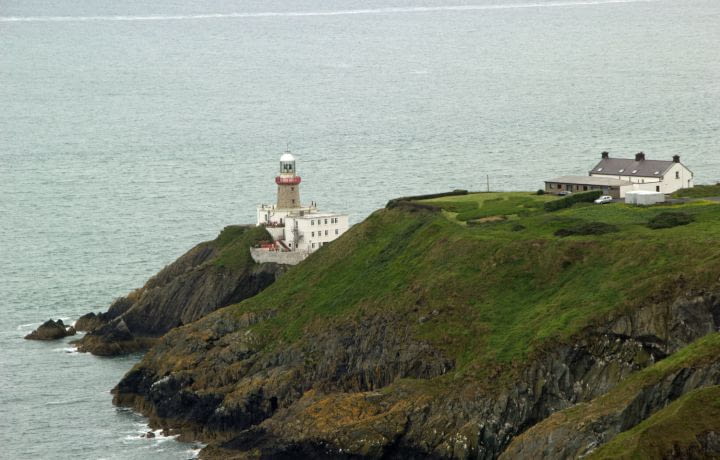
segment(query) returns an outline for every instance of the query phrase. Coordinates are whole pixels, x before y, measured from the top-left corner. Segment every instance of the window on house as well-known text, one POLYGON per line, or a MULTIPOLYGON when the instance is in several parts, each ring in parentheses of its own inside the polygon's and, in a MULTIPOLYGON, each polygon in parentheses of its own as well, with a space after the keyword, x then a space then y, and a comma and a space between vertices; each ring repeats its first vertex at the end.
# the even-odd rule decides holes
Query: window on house
POLYGON ((680 179, 680 175, 679 171, 676 171, 676 179, 680 179))
POLYGON ((315 236, 315 232, 311 232, 311 237, 314 237, 315 236))
POLYGON ((325 219, 324 222, 326 224, 328 224, 328 219, 325 219))
POLYGON ((327 237, 328 233, 328 230, 325 230, 325 234, 327 237))
POLYGON ((339 234, 339 230, 337 229, 335 229, 335 234, 338 235, 339 234))
POLYGON ((588 190, 588 186, 583 186, 583 190, 586 191, 588 190))
POLYGON ((315 225, 315 221, 313 220, 311 220, 311 225, 315 225))
POLYGON ((656 186, 656 191, 659 192, 660 192, 660 186, 656 186))
POLYGON ((312 248, 315 248, 315 243, 312 243, 312 248))

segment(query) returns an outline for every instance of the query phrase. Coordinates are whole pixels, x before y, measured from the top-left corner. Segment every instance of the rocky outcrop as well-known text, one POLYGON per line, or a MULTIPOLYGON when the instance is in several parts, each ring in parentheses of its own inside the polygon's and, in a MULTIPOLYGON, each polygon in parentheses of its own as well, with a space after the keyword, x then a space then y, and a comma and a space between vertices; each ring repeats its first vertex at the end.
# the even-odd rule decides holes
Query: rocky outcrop
MULTIPOLYGON (((301 454, 319 458, 363 456, 373 458, 497 458, 517 434, 555 412, 606 393, 636 371, 650 365, 720 326, 720 302, 715 294, 698 294, 667 305, 651 305, 587 331, 571 345, 557 345, 542 353, 518 371, 512 382, 499 381, 493 390, 480 389, 481 382, 442 382, 442 376, 455 365, 430 345, 414 339, 403 319, 390 315, 364 318, 356 323, 338 323, 303 341, 305 345, 265 351, 250 327, 272 318, 248 314, 231 321, 226 315, 212 315, 166 336, 116 388, 115 403, 134 407, 152 415, 154 423, 207 439, 225 440, 210 447, 206 453, 220 457, 254 451, 270 458, 301 454), (407 377, 429 381, 418 388, 401 382, 407 377), (185 360, 178 368, 172 361, 185 360)), ((718 375, 714 367, 706 369, 705 377, 684 375, 651 391, 642 401, 656 401, 636 407, 634 418, 623 413, 617 426, 619 430, 639 421, 672 397, 703 383, 715 382, 718 375)))
POLYGON ((634 427, 671 402, 696 389, 720 384, 720 358, 717 354, 720 347, 714 346, 711 355, 700 355, 704 361, 698 362, 691 360, 679 364, 668 369, 664 366, 648 369, 652 372, 641 373, 626 384, 588 403, 579 405, 562 412, 554 414, 513 440, 501 457, 507 459, 560 459, 583 458, 621 433, 634 427))
POLYGON ((139 296, 141 289, 130 294, 126 297, 121 297, 115 300, 110 306, 107 312, 96 313, 92 312, 86 314, 82 316, 76 321, 75 326, 76 330, 88 332, 99 328, 105 325, 109 322, 123 314, 132 306, 139 296))
POLYGON ((157 338, 174 328, 194 321, 217 309, 253 296, 271 284, 286 270, 285 266, 274 264, 255 264, 249 256, 249 248, 258 241, 269 238, 264 229, 253 227, 229 227, 214 241, 200 244, 158 273, 141 288, 114 302, 106 313, 84 315, 78 322, 81 329, 90 331, 76 343, 79 351, 108 356, 133 352, 146 349, 155 342, 157 338))
POLYGON ((64 325, 63 321, 59 319, 54 322, 51 318, 35 330, 25 336, 24 338, 30 340, 55 340, 74 335, 76 334, 76 330, 71 326, 64 325))

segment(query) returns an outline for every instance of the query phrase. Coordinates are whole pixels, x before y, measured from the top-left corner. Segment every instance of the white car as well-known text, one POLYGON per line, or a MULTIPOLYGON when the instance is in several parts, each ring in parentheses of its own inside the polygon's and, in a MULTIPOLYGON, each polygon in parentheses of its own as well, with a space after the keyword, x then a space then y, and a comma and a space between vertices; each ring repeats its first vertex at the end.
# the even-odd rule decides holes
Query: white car
POLYGON ((613 200, 614 199, 610 196, 602 196, 600 197, 594 201, 594 203, 599 204, 611 203, 613 200))

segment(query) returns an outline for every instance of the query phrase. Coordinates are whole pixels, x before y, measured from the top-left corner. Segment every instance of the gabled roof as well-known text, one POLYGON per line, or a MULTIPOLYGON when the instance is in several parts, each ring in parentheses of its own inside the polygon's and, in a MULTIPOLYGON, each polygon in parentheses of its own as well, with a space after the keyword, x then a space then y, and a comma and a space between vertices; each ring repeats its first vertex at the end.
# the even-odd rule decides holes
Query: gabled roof
POLYGON ((588 173, 591 175, 614 175, 644 177, 661 177, 676 163, 672 161, 652 160, 645 160, 637 161, 634 159, 604 158, 588 173))
POLYGON ((631 185, 631 182, 612 178, 589 176, 563 176, 554 179, 545 181, 547 183, 557 183, 579 185, 608 186, 620 186, 631 185))

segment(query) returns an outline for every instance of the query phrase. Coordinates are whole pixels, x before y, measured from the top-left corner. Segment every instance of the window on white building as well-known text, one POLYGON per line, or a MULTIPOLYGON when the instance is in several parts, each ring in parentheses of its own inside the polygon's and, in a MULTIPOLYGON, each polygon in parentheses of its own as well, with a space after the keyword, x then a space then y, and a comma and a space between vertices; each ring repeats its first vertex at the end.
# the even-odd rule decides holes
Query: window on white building
POLYGON ((312 244, 312 248, 315 248, 315 245, 317 244, 313 243, 312 244))
POLYGON ((311 237, 314 237, 315 236, 315 232, 311 232, 311 237))
POLYGON ((339 229, 335 229, 335 234, 338 235, 339 233, 339 229))
POLYGON ((679 171, 676 171, 676 179, 680 179, 680 175, 679 171))
POLYGON ((327 219, 325 219, 325 225, 327 225, 327 219))
POLYGON ((325 234, 327 237, 328 233, 328 230, 325 230, 325 234))
POLYGON ((315 225, 315 221, 313 220, 311 220, 311 225, 315 225))

